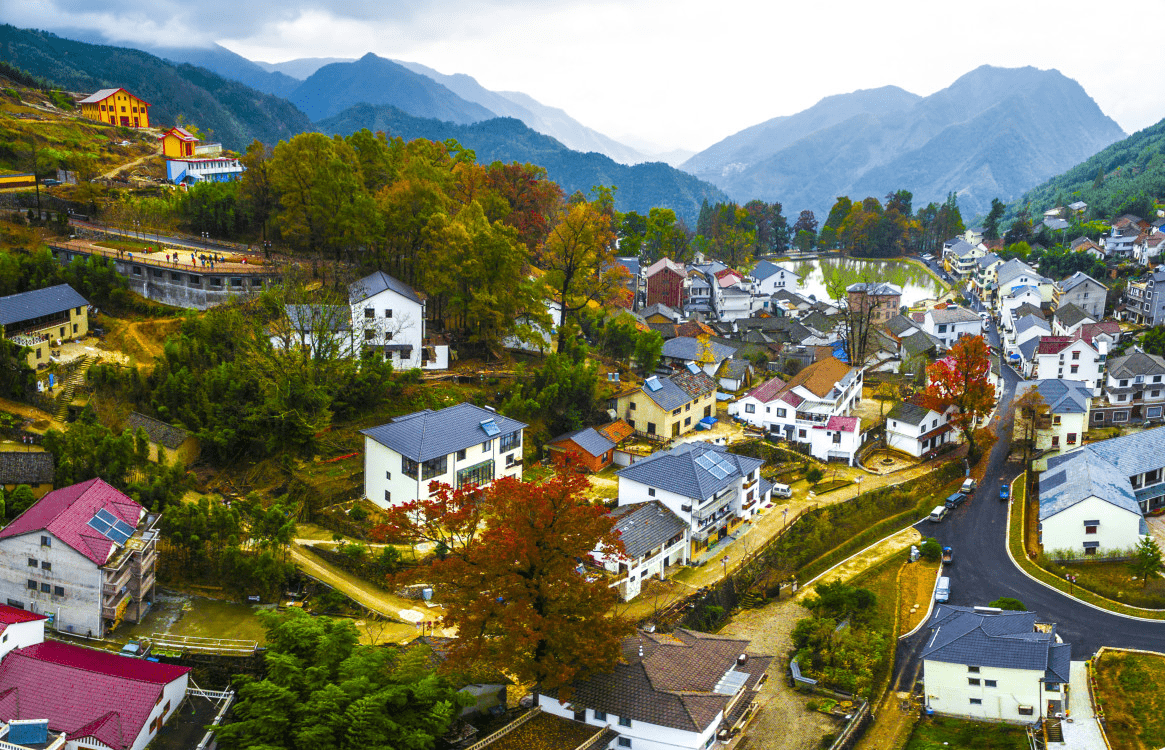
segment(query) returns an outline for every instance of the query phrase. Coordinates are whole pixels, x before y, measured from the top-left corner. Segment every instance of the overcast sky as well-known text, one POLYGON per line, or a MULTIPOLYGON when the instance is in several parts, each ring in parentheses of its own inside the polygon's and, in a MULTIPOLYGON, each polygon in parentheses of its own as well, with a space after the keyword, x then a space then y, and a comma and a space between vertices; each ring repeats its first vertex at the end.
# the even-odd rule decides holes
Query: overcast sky
POLYGON ((1159 42, 1162 0, 1113 0, 1102 4, 1072 0, 985 0, 958 4, 924 0, 803 0, 621 0, 614 2, 575 0, 444 0, 428 3, 376 0, 328 2, 305 0, 13 0, 2 4, 0 18, 16 25, 67 33, 79 29, 101 33, 112 42, 152 40, 158 46, 193 46, 217 42, 250 59, 274 62, 317 56, 359 57, 366 52, 425 64, 444 73, 468 73, 489 89, 522 91, 610 136, 670 148, 700 150, 745 127, 809 107, 824 96, 893 84, 923 96, 935 92, 979 65, 1052 67, 1077 80, 1108 115, 1130 134, 1165 117, 1165 96, 1156 78, 1162 55, 1159 42))

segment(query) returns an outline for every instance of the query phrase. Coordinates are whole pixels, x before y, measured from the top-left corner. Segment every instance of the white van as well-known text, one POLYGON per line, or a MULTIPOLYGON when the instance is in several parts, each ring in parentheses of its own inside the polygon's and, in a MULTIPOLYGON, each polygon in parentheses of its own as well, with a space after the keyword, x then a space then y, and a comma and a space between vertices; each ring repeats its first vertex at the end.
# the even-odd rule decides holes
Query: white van
POLYGON ((937 523, 942 521, 948 512, 948 508, 945 506, 938 506, 934 508, 928 518, 929 521, 937 523))
POLYGON ((949 577, 944 577, 939 578, 935 591, 935 601, 941 603, 947 602, 949 598, 950 588, 950 584, 949 577))
POLYGON ((771 494, 775 497, 784 497, 786 498, 791 497, 791 490, 790 486, 786 484, 774 483, 772 486, 771 494))

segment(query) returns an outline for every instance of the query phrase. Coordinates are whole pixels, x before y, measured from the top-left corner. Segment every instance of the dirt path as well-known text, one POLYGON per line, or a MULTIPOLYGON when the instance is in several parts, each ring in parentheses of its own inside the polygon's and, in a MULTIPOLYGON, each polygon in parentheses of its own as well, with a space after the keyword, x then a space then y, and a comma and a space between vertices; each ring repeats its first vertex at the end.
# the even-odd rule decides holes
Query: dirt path
POLYGON ((811 583, 800 588, 795 596, 798 601, 802 601, 814 592, 817 583, 825 581, 848 581, 877 563, 910 546, 921 542, 922 536, 915 528, 910 527, 874 544, 828 570, 811 583))
POLYGON ((63 430, 65 425, 56 421, 53 416, 37 408, 22 403, 0 398, 0 410, 21 416, 33 422, 32 431, 37 432, 46 431, 51 428, 63 430))
POLYGON ((100 179, 115 179, 117 175, 123 171, 137 166, 147 160, 160 154, 160 149, 159 151, 147 154, 132 161, 116 167, 100 176, 100 179))

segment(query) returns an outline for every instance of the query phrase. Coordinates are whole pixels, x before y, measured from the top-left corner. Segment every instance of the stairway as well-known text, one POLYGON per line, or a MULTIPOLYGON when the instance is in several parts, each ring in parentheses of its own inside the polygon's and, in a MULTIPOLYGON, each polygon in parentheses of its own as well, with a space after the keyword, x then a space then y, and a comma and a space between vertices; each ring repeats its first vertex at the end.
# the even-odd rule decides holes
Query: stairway
POLYGON ((1060 719, 1054 718, 1049 718, 1045 721, 1044 728, 1046 743, 1064 743, 1063 733, 1060 719))
POLYGON ((69 371, 61 381, 59 394, 56 399, 54 417, 59 422, 66 423, 68 415, 68 408, 78 384, 84 376, 92 359, 92 355, 87 354, 71 363, 69 371))

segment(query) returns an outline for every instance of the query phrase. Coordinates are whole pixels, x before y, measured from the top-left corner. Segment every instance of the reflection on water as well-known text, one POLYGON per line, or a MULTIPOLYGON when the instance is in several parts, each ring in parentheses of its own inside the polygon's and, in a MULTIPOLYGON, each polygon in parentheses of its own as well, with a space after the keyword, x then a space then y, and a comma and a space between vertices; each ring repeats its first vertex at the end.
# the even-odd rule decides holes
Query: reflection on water
POLYGON ((946 289, 943 284, 918 265, 910 262, 890 260, 870 260, 834 257, 811 260, 785 262, 803 279, 801 287, 803 293, 815 295, 818 300, 831 299, 829 288, 835 285, 843 287, 860 282, 889 282, 903 289, 902 304, 910 306, 921 300, 938 298, 946 289))

